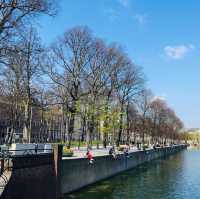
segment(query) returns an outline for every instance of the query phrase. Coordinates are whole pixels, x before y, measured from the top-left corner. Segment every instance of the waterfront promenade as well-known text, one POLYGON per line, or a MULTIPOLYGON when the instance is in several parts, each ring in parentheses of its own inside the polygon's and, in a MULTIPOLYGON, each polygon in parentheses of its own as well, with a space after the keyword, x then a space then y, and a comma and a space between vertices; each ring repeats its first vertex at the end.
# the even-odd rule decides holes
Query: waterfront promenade
MULTIPOLYGON (((94 157, 105 156, 109 155, 109 151, 112 146, 107 146, 105 149, 101 144, 97 150, 97 147, 95 146, 91 147, 90 150, 92 154, 94 157)), ((78 150, 78 147, 72 147, 74 153, 72 157, 64 157, 61 159, 73 159, 86 158, 87 147, 80 147, 78 150)), ((135 146, 130 146, 128 153, 138 152, 139 151, 143 151, 143 149, 139 149, 134 145, 135 146)), ((115 147, 116 153, 116 155, 119 155, 125 153, 122 151, 117 150, 117 147, 115 147)), ((151 150, 153 149, 153 145, 150 145, 147 149, 146 147, 146 151, 151 150)), ((155 147, 158 149, 164 147, 155 147)), ((164 146, 167 147, 172 147, 170 146, 164 146)), ((177 145, 173 145, 171 146, 175 146, 177 145)))
MULTIPOLYGON (((109 151, 112 146, 107 146, 107 148, 102 147, 104 146, 99 146, 98 150, 96 146, 93 146, 90 150, 92 153, 94 157, 103 156, 109 155, 109 151)), ((87 147, 80 147, 80 149, 79 149, 76 147, 71 148, 73 149, 74 153, 72 157, 63 157, 63 159, 71 159, 84 158, 86 157, 87 147)), ((140 149, 139 151, 135 145, 134 147, 130 147, 130 148, 129 152, 133 152, 140 151, 140 149)), ((117 151, 116 149, 116 153, 119 154, 123 154, 123 152, 121 151, 117 151)), ((151 147, 147 149, 151 149, 154 147, 151 147)))

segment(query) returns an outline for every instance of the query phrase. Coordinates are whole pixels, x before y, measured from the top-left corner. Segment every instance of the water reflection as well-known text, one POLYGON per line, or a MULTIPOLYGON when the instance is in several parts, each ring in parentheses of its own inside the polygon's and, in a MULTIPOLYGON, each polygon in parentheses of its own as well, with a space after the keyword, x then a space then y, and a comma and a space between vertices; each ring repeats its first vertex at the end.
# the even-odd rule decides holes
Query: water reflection
POLYGON ((200 151, 196 151, 188 150, 190 151, 185 151, 170 157, 157 160, 147 164, 145 164, 137 168, 119 175, 110 179, 103 181, 97 184, 84 189, 78 192, 65 196, 65 199, 71 198, 78 199, 78 198, 85 199, 141 199, 199 199, 200 197, 200 151))

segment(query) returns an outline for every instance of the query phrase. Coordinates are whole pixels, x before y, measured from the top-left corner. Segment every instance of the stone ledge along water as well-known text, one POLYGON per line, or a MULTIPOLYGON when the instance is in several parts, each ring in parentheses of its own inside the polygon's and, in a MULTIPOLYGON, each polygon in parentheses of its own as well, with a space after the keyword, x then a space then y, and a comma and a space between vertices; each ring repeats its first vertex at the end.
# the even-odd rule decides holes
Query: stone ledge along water
POLYGON ((60 171, 60 187, 61 195, 63 195, 71 192, 76 191, 86 186, 97 182, 115 175, 121 172, 128 170, 137 166, 141 164, 161 157, 167 156, 187 148, 187 145, 176 145, 176 146, 153 149, 148 150, 144 151, 138 151, 129 153, 128 157, 123 154, 119 154, 116 158, 111 157, 113 156, 108 155, 96 157, 94 159, 94 164, 90 164, 86 158, 68 159, 63 159, 61 164, 60 171))

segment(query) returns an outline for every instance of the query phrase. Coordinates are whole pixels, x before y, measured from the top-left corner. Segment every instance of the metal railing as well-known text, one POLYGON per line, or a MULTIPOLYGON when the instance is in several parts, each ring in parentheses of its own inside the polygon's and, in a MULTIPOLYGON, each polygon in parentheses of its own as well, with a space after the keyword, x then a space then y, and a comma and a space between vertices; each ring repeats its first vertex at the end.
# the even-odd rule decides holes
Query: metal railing
POLYGON ((13 171, 13 158, 18 157, 22 157, 35 156, 45 154, 51 154, 53 151, 53 149, 38 149, 37 147, 34 149, 30 149, 12 150, 1 150, 0 153, 0 193, 4 188, 9 180, 7 176, 11 175, 8 173, 13 171))
POLYGON ((45 154, 49 154, 53 153, 53 149, 40 149, 34 148, 36 149, 28 149, 10 150, 2 150, 0 153, 0 175, 4 175, 2 174, 6 171, 11 171, 12 169, 12 159, 16 157, 31 156, 33 156, 45 154))

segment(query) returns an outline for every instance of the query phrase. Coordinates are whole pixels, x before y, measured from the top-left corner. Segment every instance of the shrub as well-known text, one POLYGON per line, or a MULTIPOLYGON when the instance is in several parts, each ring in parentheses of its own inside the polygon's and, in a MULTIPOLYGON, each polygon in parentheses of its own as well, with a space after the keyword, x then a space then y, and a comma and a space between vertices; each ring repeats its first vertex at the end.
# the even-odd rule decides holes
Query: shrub
POLYGON ((125 145, 121 145, 117 148, 118 150, 119 151, 123 151, 128 147, 125 145))
POLYGON ((63 146, 63 156, 66 157, 72 157, 74 153, 74 151, 66 146, 63 146))
POLYGON ((143 150, 145 150, 149 147, 147 146, 149 145, 145 144, 142 146, 143 150))

